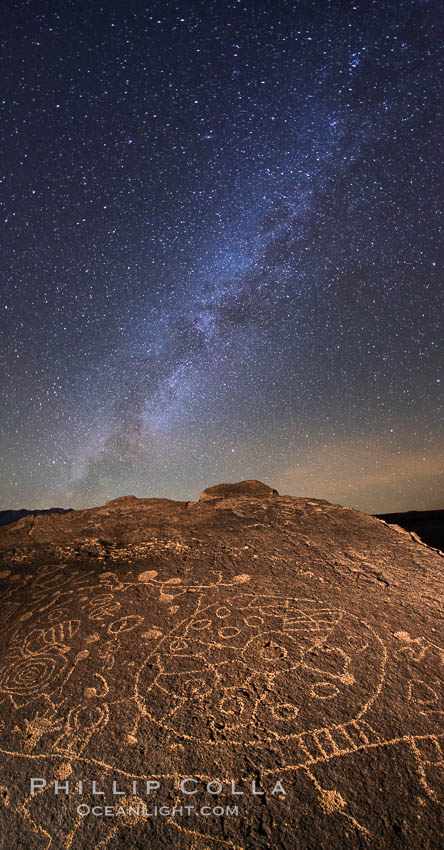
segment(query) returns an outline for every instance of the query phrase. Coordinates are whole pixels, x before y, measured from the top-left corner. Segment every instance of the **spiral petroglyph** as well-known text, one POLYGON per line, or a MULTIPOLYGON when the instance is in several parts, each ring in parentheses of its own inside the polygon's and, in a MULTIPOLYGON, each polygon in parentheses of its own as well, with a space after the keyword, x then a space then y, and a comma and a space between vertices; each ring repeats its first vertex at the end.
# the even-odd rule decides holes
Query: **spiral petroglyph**
POLYGON ((42 653, 19 659, 10 659, 0 672, 0 692, 7 694, 14 694, 18 696, 30 696, 43 693, 46 689, 52 690, 66 667, 66 660, 59 654, 50 655, 42 653))

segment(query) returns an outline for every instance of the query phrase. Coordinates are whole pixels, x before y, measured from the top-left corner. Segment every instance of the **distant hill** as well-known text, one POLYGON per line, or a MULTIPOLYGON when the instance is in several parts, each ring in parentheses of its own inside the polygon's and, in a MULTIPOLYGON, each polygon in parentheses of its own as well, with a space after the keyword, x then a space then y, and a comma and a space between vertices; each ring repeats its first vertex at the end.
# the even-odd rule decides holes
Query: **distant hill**
POLYGON ((390 524, 396 524, 408 531, 416 533, 425 544, 444 551, 444 510, 433 510, 431 511, 414 511, 376 515, 377 518, 381 519, 390 524))
POLYGON ((8 510, 0 511, 0 527, 17 521, 27 516, 43 514, 64 514, 72 511, 74 509, 50 508, 51 509, 35 510, 20 509, 18 510, 8 510))

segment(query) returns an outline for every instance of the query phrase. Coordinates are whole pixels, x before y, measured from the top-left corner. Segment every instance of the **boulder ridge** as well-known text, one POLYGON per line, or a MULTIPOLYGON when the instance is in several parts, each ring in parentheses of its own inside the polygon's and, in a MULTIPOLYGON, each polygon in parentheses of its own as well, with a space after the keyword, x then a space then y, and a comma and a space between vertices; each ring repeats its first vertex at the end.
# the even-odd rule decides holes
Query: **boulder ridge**
POLYGON ((236 483, 224 483, 206 488, 201 494, 199 501, 205 501, 211 499, 251 498, 258 498, 262 499, 279 495, 277 490, 265 484, 258 480, 246 480, 236 483))

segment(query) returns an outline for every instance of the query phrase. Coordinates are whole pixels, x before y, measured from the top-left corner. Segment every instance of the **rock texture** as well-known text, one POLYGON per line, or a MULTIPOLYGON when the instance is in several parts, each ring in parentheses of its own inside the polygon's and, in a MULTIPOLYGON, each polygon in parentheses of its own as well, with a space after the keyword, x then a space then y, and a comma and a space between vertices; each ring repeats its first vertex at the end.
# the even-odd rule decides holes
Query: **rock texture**
POLYGON ((442 846, 443 640, 441 614, 443 557, 404 531, 356 511, 318 500, 283 497, 259 481, 208 488, 198 503, 126 497, 89 510, 26 517, 0 530, 0 847, 25 850, 99 848, 194 848, 200 850, 359 848, 437 848, 442 846), (31 776, 48 783, 31 794, 31 776), (181 788, 180 781, 189 776, 196 780, 181 788), (54 780, 64 784, 54 794, 54 780))
POLYGON ((199 501, 204 501, 209 499, 222 498, 236 498, 240 497, 263 498, 270 498, 276 495, 279 495, 278 491, 267 485, 257 480, 247 480, 233 484, 222 484, 207 488, 202 493, 199 501))

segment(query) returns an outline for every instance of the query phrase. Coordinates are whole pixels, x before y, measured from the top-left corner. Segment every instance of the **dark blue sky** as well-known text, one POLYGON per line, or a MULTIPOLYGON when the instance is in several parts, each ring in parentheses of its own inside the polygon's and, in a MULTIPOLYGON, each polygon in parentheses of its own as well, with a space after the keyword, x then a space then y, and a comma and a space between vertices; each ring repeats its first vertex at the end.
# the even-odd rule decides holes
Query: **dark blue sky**
POLYGON ((102 2, 31 0, 4 3, 0 28, 0 160, 1 292, 0 507, 88 506, 125 493, 194 499, 204 487, 225 480, 261 478, 286 493, 317 496, 372 512, 444 506, 442 405, 443 127, 442 114, 443 2, 411 0, 364 2, 199 2, 102 2))

